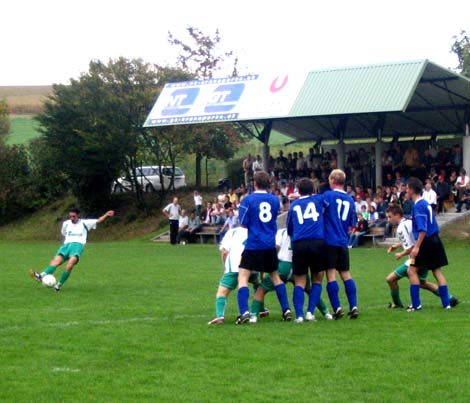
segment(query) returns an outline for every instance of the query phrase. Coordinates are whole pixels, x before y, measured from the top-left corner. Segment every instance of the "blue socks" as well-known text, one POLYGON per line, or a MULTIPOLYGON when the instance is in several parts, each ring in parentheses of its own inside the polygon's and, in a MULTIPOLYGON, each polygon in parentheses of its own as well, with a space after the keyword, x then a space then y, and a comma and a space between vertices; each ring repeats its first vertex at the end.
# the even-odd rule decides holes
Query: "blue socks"
MULTIPOLYGON (((410 294, 412 305, 413 308, 417 308, 421 305, 420 296, 420 285, 418 284, 410 284, 410 294)), ((442 296, 441 299, 442 301, 442 296)))
POLYGON ((303 306, 304 308, 304 290, 305 289, 300 286, 295 286, 293 292, 293 303, 297 318, 302 317, 304 317, 303 306))
POLYGON ((344 282, 345 290, 348 299, 350 311, 355 307, 357 307, 357 294, 355 281, 351 278, 344 282))
POLYGON ((439 286, 439 294, 441 299, 442 305, 445 308, 450 305, 450 299, 447 285, 443 285, 445 286, 439 286))
POLYGON ((249 288, 247 287, 240 287, 238 291, 237 297, 240 315, 242 315, 249 310, 248 299, 249 301, 249 288))
POLYGON ((307 311, 312 313, 313 315, 315 307, 319 304, 321 296, 322 288, 322 284, 320 283, 313 283, 310 291, 309 298, 308 308, 307 311))
POLYGON ((328 282, 327 285, 327 291, 329 298, 330 302, 334 312, 340 307, 339 291, 339 287, 337 282, 335 279, 334 281, 328 282))
POLYGON ((276 293, 281 306, 283 312, 287 309, 289 309, 289 305, 287 293, 285 283, 278 284, 280 285, 275 286, 276 293))

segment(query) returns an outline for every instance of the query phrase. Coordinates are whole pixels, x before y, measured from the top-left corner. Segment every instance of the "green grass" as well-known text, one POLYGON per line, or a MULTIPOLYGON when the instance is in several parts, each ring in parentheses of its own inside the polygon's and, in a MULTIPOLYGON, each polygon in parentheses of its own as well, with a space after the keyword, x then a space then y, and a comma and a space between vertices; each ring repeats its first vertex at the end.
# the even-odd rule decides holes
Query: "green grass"
POLYGON ((11 145, 15 145, 26 144, 31 140, 39 136, 38 123, 30 116, 12 116, 11 119, 11 123, 10 132, 7 139, 7 143, 11 145))
MULTIPOLYGON (((353 274, 357 283, 361 314, 357 321, 323 321, 298 325, 280 322, 280 312, 275 296, 271 294, 266 298, 273 315, 254 326, 235 327, 236 295, 230 296, 225 325, 210 328, 206 323, 213 315, 214 296, 221 272, 220 255, 215 245, 188 245, 176 247, 140 241, 93 243, 93 232, 84 256, 59 295, 32 281, 25 272, 29 268, 42 269, 58 248, 58 243, 1 243, 0 346, 0 402, 65 402, 88 401, 111 402, 220 402, 224 401, 263 402, 469 402, 470 390, 467 337, 470 331, 469 308, 466 292, 470 277, 467 249, 463 243, 454 242, 447 250, 451 265, 445 271, 452 291, 463 301, 455 310, 444 312, 437 297, 423 292, 424 311, 412 314, 384 308, 390 299, 384 278, 396 265, 396 261, 382 249, 360 248, 351 251, 353 274)), ((402 298, 408 301, 407 280, 402 280, 402 298)))

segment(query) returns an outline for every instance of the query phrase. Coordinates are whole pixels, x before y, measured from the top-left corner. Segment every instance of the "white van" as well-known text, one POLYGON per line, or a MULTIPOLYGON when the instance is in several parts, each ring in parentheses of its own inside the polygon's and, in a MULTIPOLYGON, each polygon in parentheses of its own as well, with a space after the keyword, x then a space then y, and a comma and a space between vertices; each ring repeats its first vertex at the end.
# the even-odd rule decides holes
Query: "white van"
MULTIPOLYGON (((161 188, 160 173, 160 166, 144 166, 136 169, 137 179, 145 192, 149 192, 154 189, 159 191, 161 188)), ((113 186, 113 191, 118 192, 131 191, 132 189, 131 183, 124 177, 121 177, 116 180, 113 186)), ((175 190, 186 186, 185 177, 184 172, 178 167, 174 167, 174 182, 175 190)), ((164 188, 167 189, 169 188, 172 175, 173 167, 169 166, 165 166, 161 167, 162 172, 164 188)))

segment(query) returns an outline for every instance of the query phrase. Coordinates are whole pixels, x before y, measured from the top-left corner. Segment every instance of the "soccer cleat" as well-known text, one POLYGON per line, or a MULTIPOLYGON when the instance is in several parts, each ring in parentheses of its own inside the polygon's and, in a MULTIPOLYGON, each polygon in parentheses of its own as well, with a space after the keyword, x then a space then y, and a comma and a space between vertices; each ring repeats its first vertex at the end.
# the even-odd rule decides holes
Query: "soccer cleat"
POLYGON ((295 323, 302 323, 304 322, 304 318, 303 317, 299 317, 295 319, 294 322, 295 323))
POLYGON ((252 324, 256 324, 258 320, 258 318, 256 314, 251 314, 249 319, 249 323, 252 324))
POLYGON ((38 273, 32 270, 29 270, 29 275, 36 281, 40 283, 42 283, 42 278, 41 274, 38 273))
POLYGON ((259 317, 261 318, 266 317, 268 317, 270 313, 269 309, 265 308, 264 310, 259 313, 259 317))
POLYGON ((449 310, 451 309, 451 305, 447 305, 449 306, 444 307, 444 309, 449 310))
POLYGON ((341 307, 338 307, 333 315, 334 320, 336 320, 340 319, 344 316, 344 312, 341 307))
POLYGON ((326 313, 324 316, 324 319, 327 320, 332 320, 334 319, 332 315, 330 313, 326 313))
POLYGON ((249 322, 250 318, 250 313, 248 312, 246 312, 242 315, 238 316, 236 321, 235 324, 239 325, 244 324, 248 322, 249 322))
POLYGON ((407 308, 407 312, 411 312, 418 311, 422 309, 422 307, 420 304, 418 307, 414 307, 411 305, 410 304, 407 308))
POLYGON ((61 285, 62 287, 61 283, 57 283, 57 284, 53 286, 53 290, 56 292, 59 292, 61 289, 61 285))
POLYGON ((217 317, 208 322, 208 325, 213 325, 224 324, 224 317, 217 317))
POLYGON ((458 298, 456 297, 452 297, 450 300, 450 306, 453 307, 457 306, 459 303, 460 302, 458 298))
POLYGON ((290 309, 286 309, 282 314, 282 320, 285 321, 291 321, 292 319, 292 315, 290 309))
POLYGON ((307 312, 305 318, 306 321, 312 322, 316 321, 315 315, 310 312, 307 312))
POLYGON ((348 314, 349 319, 357 319, 359 315, 359 311, 357 307, 353 307, 351 311, 348 314))
POLYGON ((388 305, 388 308, 393 309, 403 308, 405 307, 401 304, 396 304, 392 302, 391 301, 388 305))

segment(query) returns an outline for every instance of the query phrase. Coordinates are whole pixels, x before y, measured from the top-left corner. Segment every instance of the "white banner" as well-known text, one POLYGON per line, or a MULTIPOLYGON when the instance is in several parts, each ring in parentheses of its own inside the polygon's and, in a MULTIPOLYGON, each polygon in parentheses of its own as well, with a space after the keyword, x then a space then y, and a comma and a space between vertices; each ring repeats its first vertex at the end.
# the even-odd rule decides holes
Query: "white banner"
POLYGON ((285 74, 260 76, 256 75, 174 83, 166 84, 145 122, 144 127, 149 127, 170 125, 245 120, 254 120, 284 117, 288 115, 307 77, 307 73, 290 75, 285 74))

